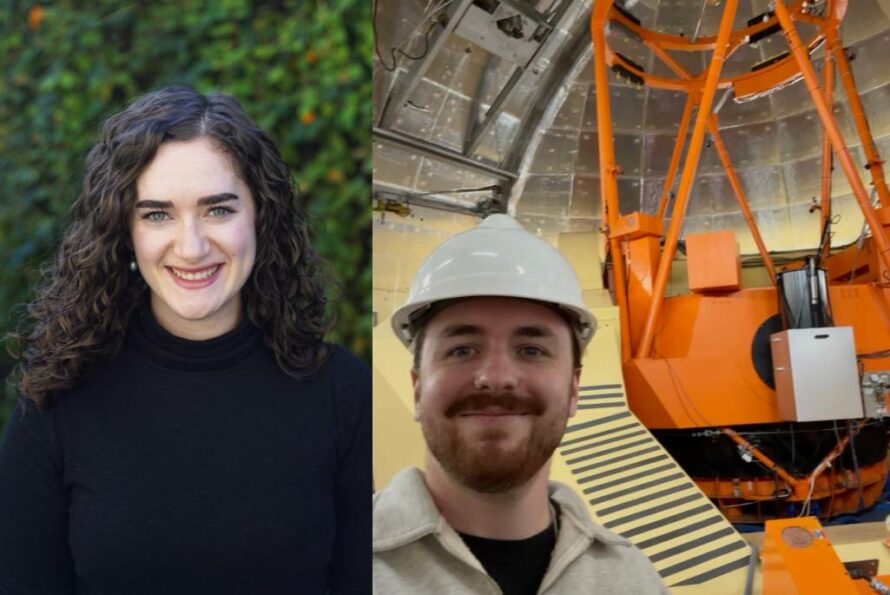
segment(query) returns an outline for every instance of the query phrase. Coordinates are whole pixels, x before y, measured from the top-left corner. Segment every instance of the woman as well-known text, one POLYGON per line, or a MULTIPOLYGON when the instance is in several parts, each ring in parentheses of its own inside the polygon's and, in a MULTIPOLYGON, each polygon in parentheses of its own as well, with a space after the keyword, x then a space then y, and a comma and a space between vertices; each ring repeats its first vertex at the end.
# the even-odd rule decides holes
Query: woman
POLYGON ((250 121, 235 100, 223 95, 204 96, 185 88, 169 88, 143 96, 104 124, 101 140, 88 155, 84 183, 57 256, 33 305, 19 368, 21 400, 0 449, 0 593, 370 593, 370 384, 367 368, 342 350, 325 345, 324 286, 287 170, 271 140, 250 121))

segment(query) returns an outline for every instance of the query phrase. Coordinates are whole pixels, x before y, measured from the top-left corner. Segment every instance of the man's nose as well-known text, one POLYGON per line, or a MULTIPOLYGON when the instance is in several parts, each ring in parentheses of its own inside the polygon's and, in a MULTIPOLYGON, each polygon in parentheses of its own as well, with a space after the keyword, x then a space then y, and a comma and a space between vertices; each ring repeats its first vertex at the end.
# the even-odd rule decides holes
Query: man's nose
POLYGON ((186 218, 181 221, 177 229, 177 234, 175 246, 175 252, 176 256, 186 261, 193 262, 198 262, 206 255, 209 249, 209 241, 199 221, 186 218))
POLYGON ((499 350, 490 352, 484 355, 476 372, 475 387, 480 390, 485 390, 493 392, 509 392, 516 389, 518 381, 518 370, 515 362, 506 351, 499 350))

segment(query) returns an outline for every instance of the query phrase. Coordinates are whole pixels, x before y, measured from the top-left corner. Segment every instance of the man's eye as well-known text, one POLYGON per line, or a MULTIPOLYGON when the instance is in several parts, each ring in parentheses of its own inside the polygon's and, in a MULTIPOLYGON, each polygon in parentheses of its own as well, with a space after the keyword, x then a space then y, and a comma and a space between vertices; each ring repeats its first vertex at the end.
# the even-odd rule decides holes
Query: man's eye
POLYGON ((234 212, 233 210, 227 207, 221 206, 217 206, 211 208, 207 213, 212 217, 224 217, 234 212))
POLYGON ((545 351, 539 347, 535 346, 524 346, 519 349, 520 354, 525 357, 537 358, 545 355, 545 351))
POLYGON ((467 357, 473 353, 473 349, 468 346, 458 346, 453 348, 448 351, 448 355, 451 357, 467 357))
POLYGON ((163 211, 151 211, 143 214, 141 217, 143 219, 152 222, 160 222, 166 220, 168 217, 167 213, 163 211))

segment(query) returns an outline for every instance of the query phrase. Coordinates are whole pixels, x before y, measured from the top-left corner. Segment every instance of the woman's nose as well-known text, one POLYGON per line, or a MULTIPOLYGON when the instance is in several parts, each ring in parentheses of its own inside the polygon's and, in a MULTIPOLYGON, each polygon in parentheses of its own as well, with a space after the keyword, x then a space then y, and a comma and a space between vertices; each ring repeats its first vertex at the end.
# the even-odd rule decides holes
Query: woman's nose
POLYGON ((209 242, 204 231, 199 222, 185 219, 178 225, 175 249, 176 256, 186 261, 197 262, 206 255, 209 249, 209 242))

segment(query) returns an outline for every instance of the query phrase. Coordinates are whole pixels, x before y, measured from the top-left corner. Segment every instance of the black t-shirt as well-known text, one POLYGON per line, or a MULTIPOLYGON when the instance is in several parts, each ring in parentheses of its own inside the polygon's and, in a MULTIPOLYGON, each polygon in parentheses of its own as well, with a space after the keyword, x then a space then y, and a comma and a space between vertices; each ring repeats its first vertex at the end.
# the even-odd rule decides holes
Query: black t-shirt
POLYGON ((504 595, 536 595, 549 565, 552 553, 555 546, 558 527, 556 521, 541 532, 528 538, 519 540, 496 540, 459 533, 464 542, 486 571, 499 585, 504 595))
POLYGON ((0 593, 43 594, 351 593, 370 593, 371 476, 370 381, 367 366, 338 348, 315 374, 300 381, 284 373, 256 327, 246 321, 232 332, 208 341, 189 341, 169 335, 144 311, 132 322, 119 355, 96 370, 86 382, 60 395, 47 411, 16 410, 0 449, 0 593))

